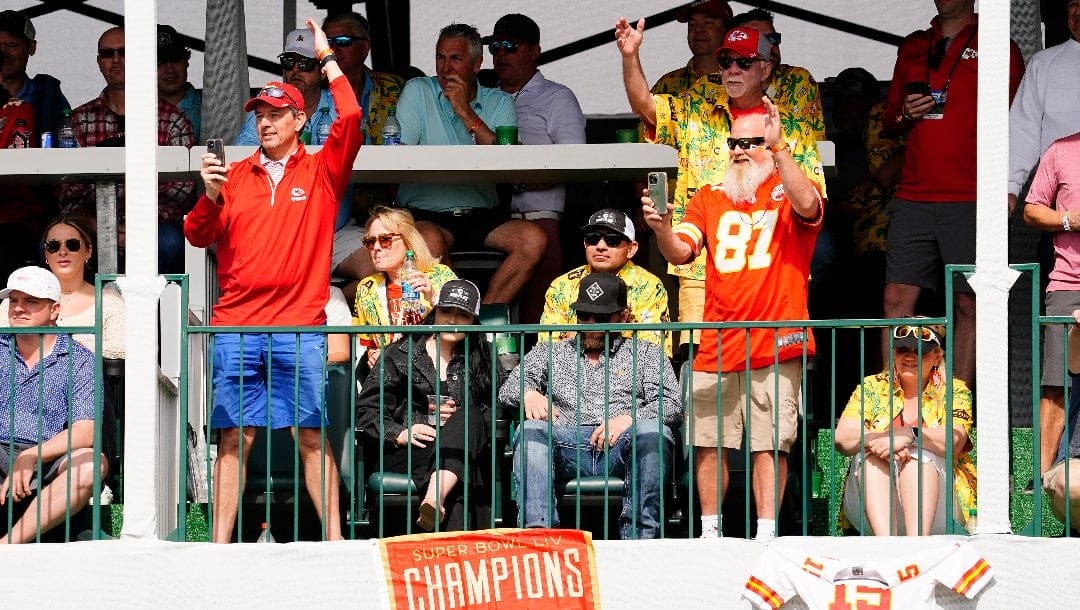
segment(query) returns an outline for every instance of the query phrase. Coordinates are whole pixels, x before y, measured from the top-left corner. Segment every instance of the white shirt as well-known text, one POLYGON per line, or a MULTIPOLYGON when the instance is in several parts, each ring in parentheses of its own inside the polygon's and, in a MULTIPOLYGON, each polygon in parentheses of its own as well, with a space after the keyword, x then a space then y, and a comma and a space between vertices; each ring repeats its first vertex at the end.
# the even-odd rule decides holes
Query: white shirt
MULTIPOLYGON (((568 87, 545 79, 538 70, 527 83, 514 96, 519 138, 524 145, 571 144, 585 144, 585 120, 576 96, 568 87)), ((565 205, 565 186, 560 184, 550 188, 539 190, 530 190, 512 196, 512 212, 551 211, 563 212, 565 205)))
POLYGON ((1080 43, 1071 39, 1064 43, 1036 53, 1029 62, 1010 110, 1010 153, 1008 193, 1018 194, 1043 153, 1056 140, 1080 131, 1080 43))

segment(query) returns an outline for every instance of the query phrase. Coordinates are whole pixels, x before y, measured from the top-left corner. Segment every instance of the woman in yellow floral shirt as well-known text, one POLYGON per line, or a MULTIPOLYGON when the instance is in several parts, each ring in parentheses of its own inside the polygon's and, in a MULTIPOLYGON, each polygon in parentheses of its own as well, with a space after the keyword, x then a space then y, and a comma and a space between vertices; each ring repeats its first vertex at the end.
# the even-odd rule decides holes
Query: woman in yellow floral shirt
POLYGON ((933 325, 896 327, 893 335, 894 370, 866 377, 854 392, 836 426, 835 445, 842 454, 854 456, 844 489, 841 518, 865 534, 884 535, 924 535, 946 533, 946 494, 940 493, 946 482, 946 441, 951 434, 953 454, 954 494, 953 506, 957 521, 965 524, 975 508, 976 472, 970 454, 969 434, 972 424, 972 403, 970 391, 961 379, 952 379, 952 428, 947 430, 947 382, 943 374, 942 328, 933 325))

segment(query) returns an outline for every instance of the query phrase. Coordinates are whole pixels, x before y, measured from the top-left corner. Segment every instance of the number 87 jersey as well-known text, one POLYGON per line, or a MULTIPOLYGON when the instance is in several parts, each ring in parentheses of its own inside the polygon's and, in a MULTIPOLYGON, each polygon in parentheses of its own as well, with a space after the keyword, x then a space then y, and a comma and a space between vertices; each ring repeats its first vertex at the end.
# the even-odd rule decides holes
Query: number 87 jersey
POLYGON ((894 560, 861 563, 800 553, 797 549, 768 547, 746 582, 743 596, 756 607, 765 610, 774 610, 798 595, 810 609, 831 610, 880 610, 940 607, 936 599, 936 585, 940 584, 971 600, 995 577, 988 563, 965 543, 956 543, 894 560))
MULTIPOLYGON (((689 202, 683 220, 673 228, 675 235, 690 246, 695 258, 702 249, 706 250, 705 303, 703 318, 705 322, 804 320, 809 318, 807 303, 811 260, 823 217, 823 205, 819 205, 817 217, 808 219, 798 216, 788 199, 778 171, 773 171, 758 187, 752 202, 736 202, 719 186, 711 185, 699 190, 689 202)), ((779 362, 801 356, 805 345, 808 357, 814 354, 813 336, 805 328, 758 328, 750 330, 749 367, 754 369, 773 365, 777 354, 779 362)), ((718 335, 716 330, 702 331, 699 351, 693 367, 695 371, 716 372, 719 364, 721 372, 744 371, 747 365, 745 328, 727 328, 718 335)), ((820 203, 820 188, 813 182, 820 203)))

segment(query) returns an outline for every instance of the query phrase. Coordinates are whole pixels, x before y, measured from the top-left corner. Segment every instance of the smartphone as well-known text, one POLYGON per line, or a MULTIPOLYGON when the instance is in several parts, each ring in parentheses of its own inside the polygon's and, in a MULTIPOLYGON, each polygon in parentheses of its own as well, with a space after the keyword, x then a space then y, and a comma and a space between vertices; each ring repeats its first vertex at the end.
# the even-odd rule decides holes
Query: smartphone
POLYGON ((666 214, 668 210, 667 202, 668 202, 667 184, 668 178, 666 172, 649 172, 647 176, 648 195, 653 202, 653 206, 660 215, 666 214))
POLYGON ((931 96, 932 94, 929 84, 925 81, 913 81, 905 84, 905 89, 908 94, 914 94, 926 96, 931 96))
POLYGON ((213 154, 217 157, 222 166, 225 166, 225 162, 224 143, 222 139, 208 139, 206 145, 208 153, 213 154))

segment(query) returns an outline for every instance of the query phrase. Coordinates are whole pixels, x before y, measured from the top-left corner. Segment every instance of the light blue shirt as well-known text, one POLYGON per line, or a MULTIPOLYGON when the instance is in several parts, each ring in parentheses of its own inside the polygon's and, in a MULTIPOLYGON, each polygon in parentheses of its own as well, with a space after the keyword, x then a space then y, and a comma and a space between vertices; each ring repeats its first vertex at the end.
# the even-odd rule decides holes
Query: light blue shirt
POLYGON ((176 105, 185 115, 189 120, 192 125, 194 137, 197 144, 202 142, 201 135, 201 109, 202 99, 201 92, 193 87, 190 83, 186 84, 187 89, 184 97, 176 105))
MULTIPOLYGON (((401 125, 401 143, 411 145, 467 145, 475 143, 467 128, 455 114, 449 101, 443 93, 436 77, 412 78, 405 86, 398 101, 396 116, 401 125)), ((398 190, 398 203, 408 207, 438 212, 464 208, 495 208, 498 202, 494 184, 459 185, 415 184, 403 183, 398 190)), ((485 87, 478 87, 476 96, 469 105, 492 131, 496 126, 517 125, 516 115, 513 97, 499 90, 485 87)))

